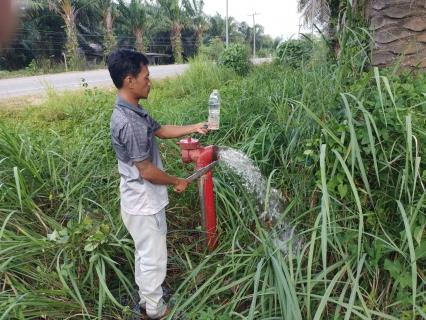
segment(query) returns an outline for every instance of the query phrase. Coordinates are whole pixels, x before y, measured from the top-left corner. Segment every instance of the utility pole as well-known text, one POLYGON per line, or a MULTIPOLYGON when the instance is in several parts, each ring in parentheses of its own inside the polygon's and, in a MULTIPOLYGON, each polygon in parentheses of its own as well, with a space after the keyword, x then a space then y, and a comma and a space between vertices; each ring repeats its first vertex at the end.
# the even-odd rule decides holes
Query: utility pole
POLYGON ((226 0, 226 49, 228 49, 228 0, 226 0))
POLYGON ((253 14, 247 16, 252 16, 253 18, 253 60, 255 57, 255 36, 256 32, 255 21, 255 15, 260 15, 260 13, 256 13, 256 12, 253 14))

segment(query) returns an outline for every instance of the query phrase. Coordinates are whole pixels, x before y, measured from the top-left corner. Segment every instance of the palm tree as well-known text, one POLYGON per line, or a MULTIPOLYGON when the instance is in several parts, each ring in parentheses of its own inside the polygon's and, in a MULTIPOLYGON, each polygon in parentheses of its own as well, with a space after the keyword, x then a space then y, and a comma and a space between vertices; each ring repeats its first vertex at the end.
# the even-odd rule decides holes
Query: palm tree
POLYGON ((401 0, 389 2, 385 2, 374 0, 371 9, 371 25, 370 29, 374 31, 375 47, 373 57, 373 64, 380 67, 393 65, 399 61, 398 57, 403 55, 399 65, 400 70, 405 68, 410 69, 418 65, 426 71, 426 9, 424 1, 401 0))
MULTIPOLYGON (((226 35, 226 18, 222 18, 222 17, 219 13, 215 13, 217 14, 211 17, 210 18, 210 27, 208 30, 209 35, 213 38, 216 37, 220 39, 221 41, 225 41, 226 35)), ((229 37, 232 38, 238 38, 239 34, 236 20, 232 17, 228 17, 228 29, 229 37)))
POLYGON ((98 6, 100 7, 102 14, 102 20, 105 28, 104 35, 104 41, 105 51, 107 55, 111 52, 116 43, 116 40, 114 36, 113 29, 113 24, 115 20, 117 15, 115 2, 112 0, 98 0, 98 6))
POLYGON ((216 37, 220 39, 222 41, 224 41, 226 34, 226 22, 219 13, 215 13, 217 14, 211 17, 210 18, 210 27, 208 30, 209 35, 213 38, 216 37))
MULTIPOLYGON (((334 12, 330 6, 331 0, 299 0, 298 5, 298 10, 301 14, 303 21, 304 25, 310 26, 312 28, 314 24, 327 26, 333 14, 339 14, 339 12, 334 12)), ((340 1, 333 1, 338 3, 340 1)))
POLYGON ((40 2, 47 1, 49 9, 59 14, 65 23, 65 29, 67 40, 65 47, 68 51, 70 58, 70 63, 72 67, 78 67, 80 61, 78 51, 78 44, 76 23, 77 17, 81 9, 87 10, 92 8, 98 3, 88 0, 40 0, 40 2))
POLYGON ((251 39, 253 38, 252 33, 253 31, 251 27, 244 21, 240 23, 238 23, 237 28, 238 31, 242 36, 246 44, 250 44, 251 39))
MULTIPOLYGON (((425 33, 426 27, 426 9, 424 5, 424 1, 402 0, 385 1, 377 0, 369 0, 357 3, 353 2, 354 6, 350 12, 353 17, 355 12, 359 13, 364 19, 370 21, 370 31, 374 32, 374 37, 375 47, 373 53, 373 65, 381 67, 387 67, 399 62, 399 69, 412 68, 419 65, 426 70, 426 37, 425 33)), ((330 33, 332 33, 340 12, 347 6, 346 1, 316 0, 299 0, 299 10, 304 18, 305 23, 312 25, 313 23, 325 25, 330 33)))
POLYGON ((61 16, 65 23, 65 28, 67 39, 66 48, 69 52, 71 60, 71 65, 75 67, 77 63, 78 59, 78 50, 77 52, 78 44, 77 36, 76 21, 77 15, 80 9, 78 1, 68 0, 48 0, 49 7, 52 11, 56 12, 61 16))
POLYGON ((282 36, 278 36, 277 38, 276 36, 274 40, 273 38, 273 49, 276 49, 283 40, 283 37, 282 36))
POLYGON ((127 5, 123 0, 119 0, 119 9, 121 13, 124 18, 122 22, 129 28, 136 38, 136 49, 140 52, 145 52, 144 35, 147 30, 151 28, 153 24, 151 16, 148 11, 148 6, 144 4, 142 0, 132 0, 127 5))
POLYGON ((255 38, 256 44, 255 42, 256 48, 256 50, 260 49, 266 41, 267 36, 264 33, 264 28, 262 25, 258 24, 256 24, 254 30, 255 28, 255 38))
POLYGON ((21 0, 20 3, 21 8, 24 9, 29 9, 34 10, 43 9, 45 6, 45 4, 43 0, 21 0))
POLYGON ((183 51, 182 47, 181 32, 185 25, 187 21, 187 17, 182 4, 179 0, 157 0, 157 4, 159 5, 157 12, 158 16, 158 25, 160 29, 165 30, 170 30, 170 39, 173 53, 174 57, 176 63, 183 63, 182 51, 183 51))
POLYGON ((190 22, 195 30, 196 41, 198 50, 203 43, 203 35, 204 31, 208 30, 209 24, 207 21, 207 15, 203 12, 204 2, 203 0, 184 0, 183 4, 188 15, 190 19, 190 22))

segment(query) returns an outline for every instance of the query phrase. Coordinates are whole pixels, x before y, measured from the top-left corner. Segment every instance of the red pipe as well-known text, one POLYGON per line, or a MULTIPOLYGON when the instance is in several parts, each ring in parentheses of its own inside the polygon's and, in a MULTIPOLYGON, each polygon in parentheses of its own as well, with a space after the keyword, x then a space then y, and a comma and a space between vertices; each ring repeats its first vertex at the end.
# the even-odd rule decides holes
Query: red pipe
MULTIPOLYGON (((212 172, 210 169, 209 171, 197 180, 200 199, 202 219, 202 230, 206 233, 205 246, 213 251, 217 246, 216 223, 216 217, 214 197, 213 187, 212 172)), ((197 139, 189 137, 182 140, 178 143, 182 149, 181 155, 184 162, 189 163, 194 162, 196 166, 196 171, 208 165, 213 161, 218 160, 218 147, 214 145, 205 147, 200 147, 197 139)))

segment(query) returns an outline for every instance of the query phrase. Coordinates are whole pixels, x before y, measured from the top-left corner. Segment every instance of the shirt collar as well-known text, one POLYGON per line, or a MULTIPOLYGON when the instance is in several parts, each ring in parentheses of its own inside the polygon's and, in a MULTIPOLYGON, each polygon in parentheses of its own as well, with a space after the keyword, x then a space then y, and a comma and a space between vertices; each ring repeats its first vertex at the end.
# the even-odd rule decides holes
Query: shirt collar
POLYGON ((116 95, 116 105, 121 105, 119 106, 125 107, 143 116, 149 115, 148 114, 148 113, 142 106, 138 104, 138 107, 136 107, 129 103, 129 102, 122 98, 118 95, 116 95))

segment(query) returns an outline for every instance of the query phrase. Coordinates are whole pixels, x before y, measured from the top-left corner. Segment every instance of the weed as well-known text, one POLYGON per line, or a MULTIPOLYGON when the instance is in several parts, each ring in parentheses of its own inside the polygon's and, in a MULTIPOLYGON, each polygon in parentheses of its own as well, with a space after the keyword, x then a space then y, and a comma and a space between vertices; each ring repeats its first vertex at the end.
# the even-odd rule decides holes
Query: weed
POLYGON ((234 70, 238 75, 242 76, 246 75, 249 70, 248 57, 248 51, 246 46, 236 43, 238 44, 232 44, 226 49, 222 52, 219 58, 219 63, 227 68, 234 70))
POLYGON ((313 53, 313 47, 312 42, 305 40, 298 40, 292 39, 281 43, 278 47, 276 51, 276 56, 279 61, 288 65, 294 68, 300 67, 310 59, 313 53))
POLYGON ((33 59, 30 63, 25 69, 25 70, 30 73, 28 74, 35 75, 36 75, 38 70, 37 64, 35 60, 33 59))

